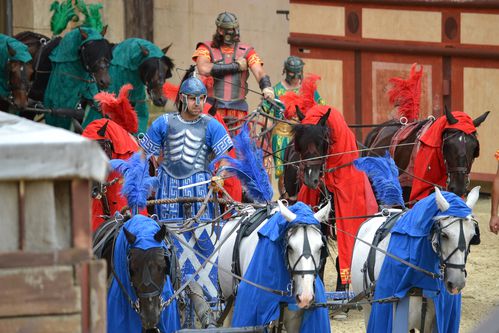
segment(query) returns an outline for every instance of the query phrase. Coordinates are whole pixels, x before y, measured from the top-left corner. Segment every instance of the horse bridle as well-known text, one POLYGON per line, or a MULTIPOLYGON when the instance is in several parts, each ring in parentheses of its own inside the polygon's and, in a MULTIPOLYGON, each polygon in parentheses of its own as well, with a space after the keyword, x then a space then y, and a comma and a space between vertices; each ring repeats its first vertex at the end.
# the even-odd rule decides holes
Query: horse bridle
POLYGON ((144 76, 144 83, 146 86, 147 93, 150 95, 153 88, 152 86, 153 84, 159 82, 161 85, 161 82, 165 82, 167 78, 166 70, 164 71, 161 70, 161 57, 160 59, 159 57, 155 59, 157 63, 157 67, 156 70, 146 72, 144 76), (157 70, 158 74, 158 78, 157 82, 151 82, 153 77, 157 70))
POLYGON ((323 245, 321 249, 321 253, 319 263, 317 263, 311 251, 310 243, 308 237, 307 228, 310 227, 318 232, 322 235, 321 230, 317 227, 313 225, 309 224, 302 224, 298 223, 290 227, 288 231, 289 234, 293 234, 295 229, 303 228, 304 234, 303 250, 301 254, 293 265, 289 262, 289 258, 288 253, 289 247, 288 243, 289 237, 286 238, 285 243, 285 252, 287 269, 292 277, 296 275, 300 275, 303 277, 306 275, 313 275, 314 278, 318 275, 320 270, 325 263, 328 255, 327 243, 325 242, 325 238, 326 237, 322 236, 323 245), (302 258, 306 259, 311 258, 314 265, 314 270, 297 270, 296 268, 302 258))
MULTIPOLYGON (((144 286, 148 287, 152 285, 154 288, 153 292, 141 293, 136 292, 137 297, 136 306, 140 312, 140 308, 138 300, 141 298, 150 298, 160 296, 162 292, 163 287, 156 284, 152 278, 152 276, 148 266, 146 266, 142 276, 141 282, 138 286, 134 286, 137 291, 140 287, 144 286)), ((160 250, 162 256, 165 260, 169 260, 166 258, 170 258, 170 254, 163 248, 158 248, 154 250, 159 250, 160 250)), ((154 256, 158 255, 158 251, 153 252, 149 253, 148 252, 147 257, 154 256)), ((128 262, 130 259, 128 256, 128 262)), ((163 303, 163 300, 160 301, 163 303)), ((165 279, 166 282, 166 276, 165 279)))
MULTIPOLYGON (((82 64, 86 71, 91 74, 95 82, 95 78, 94 75, 100 70, 108 69, 110 66, 110 59, 105 55, 99 58, 92 64, 90 63, 90 59, 87 55, 86 49, 96 41, 92 40, 81 45, 79 51, 82 64), (99 60, 104 59, 104 62, 99 60)), ((99 41, 101 40, 96 40, 99 41)))
MULTIPOLYGON (((163 287, 159 287, 153 280, 148 266, 146 268, 142 277, 146 279, 138 286, 132 286, 136 294, 137 298, 134 302, 132 298, 114 270, 114 244, 116 240, 116 234, 113 243, 113 248, 112 250, 113 256, 111 259, 111 272, 118 284, 118 285, 125 296, 132 309, 140 316, 141 312, 139 300, 142 298, 150 298, 160 296, 160 304, 161 312, 167 305, 161 296, 163 287), (135 290, 145 284, 146 286, 153 285, 155 289, 151 292, 145 293, 139 293, 135 290)), ((171 255, 176 255, 163 248, 160 248, 163 254, 165 261, 171 259, 171 255)), ((127 263, 131 262, 130 261, 130 252, 128 252, 127 257, 127 263)), ((129 274, 129 279, 131 282, 130 271, 128 268, 127 274, 129 274)), ((156 251, 152 254, 157 255, 156 251)), ((167 272, 169 270, 167 264, 167 272)), ((166 282, 166 276, 165 278, 165 284, 166 282)))
POLYGON ((16 60, 9 59, 4 70, 6 74, 6 78, 7 86, 11 94, 7 97, 10 102, 13 98, 12 92, 16 90, 26 90, 27 95, 31 89, 31 82, 28 78, 25 68, 26 63, 16 60), (11 76, 10 65, 16 62, 20 64, 20 69, 21 79, 18 85, 12 85, 11 80, 11 76), (23 89, 26 87, 28 89, 23 89))
MULTIPOLYGON (((473 154, 473 157, 469 158, 468 154, 465 154, 465 166, 458 166, 449 168, 443 149, 444 149, 444 144, 442 144, 442 155, 445 167, 447 171, 447 176, 446 185, 448 186, 450 182, 450 178, 451 174, 456 173, 460 173, 465 175, 467 179, 466 184, 466 188, 469 186, 470 180, 469 174, 471 170, 472 165, 476 156, 476 153, 473 154)), ((463 135, 464 132, 460 131, 453 133, 448 136, 444 136, 443 141, 445 141, 452 137, 456 135, 463 135)))
MULTIPOLYGON (((470 245, 466 246, 466 241, 464 235, 464 231, 463 227, 464 219, 462 218, 457 218, 444 227, 442 227, 439 220, 436 221, 432 229, 431 236, 432 240, 435 234, 437 234, 437 240, 436 244, 434 244, 437 256, 438 256, 440 263, 441 276, 443 276, 444 270, 446 268, 450 268, 459 269, 467 275, 466 269, 465 268, 467 260, 468 255, 470 251, 470 245), (442 230, 448 227, 459 220, 460 226, 460 232, 457 247, 444 259, 441 247, 442 239, 442 230), (450 258, 458 251, 464 251, 465 257, 464 264, 455 264, 449 262, 450 258)), ((473 223, 477 224, 476 220, 472 219, 473 223)))

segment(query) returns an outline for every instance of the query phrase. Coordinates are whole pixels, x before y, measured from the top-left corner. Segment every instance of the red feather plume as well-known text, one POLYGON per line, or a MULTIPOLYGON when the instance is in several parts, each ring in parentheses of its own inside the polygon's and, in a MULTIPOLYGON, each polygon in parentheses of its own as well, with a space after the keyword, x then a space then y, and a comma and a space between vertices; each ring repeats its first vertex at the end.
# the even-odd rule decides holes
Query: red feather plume
POLYGON ((317 81, 321 79, 320 75, 312 74, 307 74, 302 83, 299 94, 292 91, 287 92, 278 98, 285 104, 285 110, 284 115, 286 119, 291 119, 296 118, 296 106, 298 106, 304 115, 313 107, 317 104, 315 100, 315 92, 317 89, 317 81))
POLYGON ((165 82, 163 85, 163 92, 167 99, 175 103, 179 90, 179 86, 177 85, 172 84, 168 82, 165 82))
POLYGON ((419 116, 421 91, 421 82, 423 74, 423 66, 420 64, 420 70, 416 71, 417 63, 414 63, 411 67, 409 78, 406 80, 396 77, 389 79, 389 83, 391 83, 392 87, 388 92, 390 102, 398 107, 398 113, 399 117, 406 117, 409 122, 417 120, 419 116))
POLYGON ((128 92, 134 88, 131 84, 126 84, 121 87, 117 98, 116 99, 115 94, 106 92, 101 92, 95 95, 94 99, 99 102, 103 115, 108 117, 130 133, 135 134, 138 130, 138 120, 137 115, 130 102, 128 99, 128 92))

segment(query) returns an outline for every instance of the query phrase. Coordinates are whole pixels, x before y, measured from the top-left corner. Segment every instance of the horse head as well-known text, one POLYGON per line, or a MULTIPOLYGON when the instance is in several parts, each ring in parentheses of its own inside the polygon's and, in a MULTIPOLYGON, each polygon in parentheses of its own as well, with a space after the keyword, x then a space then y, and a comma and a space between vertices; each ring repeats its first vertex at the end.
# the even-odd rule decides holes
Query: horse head
MULTIPOLYGON (((479 156, 479 142, 475 133, 468 134, 458 129, 446 129, 443 134, 443 151, 444 161, 447 171, 447 190, 456 194, 461 197, 466 193, 469 182, 469 174, 475 158, 479 156)), ((472 121, 476 128, 486 119, 490 111, 486 112, 472 121)), ((457 119, 446 108, 445 113, 447 120, 450 125, 457 123, 457 119)))
MULTIPOLYGON (((130 232, 125 228, 123 228, 127 240, 131 247, 128 254, 128 264, 131 283, 137 297, 135 311, 139 314, 143 329, 148 330, 154 330, 158 323, 164 306, 162 297, 161 297, 169 270, 170 261, 170 257, 166 252, 164 247, 152 247, 145 249, 134 247, 138 237, 130 232)), ((154 240, 160 243, 164 241, 166 234, 166 229, 163 225, 154 236, 154 240)), ((156 223, 153 219, 151 223, 156 223)))
POLYGON ((16 50, 9 45, 7 45, 9 59, 7 62, 5 70, 8 88, 11 94, 9 98, 12 104, 13 104, 18 108, 23 109, 27 107, 28 103, 28 94, 31 87, 33 72, 32 61, 26 62, 13 59, 16 55, 16 50))
MULTIPOLYGON (((147 91, 154 105, 159 106, 163 106, 166 104, 167 100, 163 92, 163 85, 166 80, 172 77, 172 70, 174 66, 172 59, 165 55, 171 45, 170 45, 161 50, 165 54, 163 57, 151 57, 146 59, 139 67, 139 71, 142 82, 146 85, 147 91)), ((141 46, 142 51, 146 57, 149 51, 145 47, 141 46)))
MULTIPOLYGON (((431 235, 432 247, 438 256, 443 273, 444 283, 447 290, 452 294, 457 294, 464 288, 466 281, 466 272, 465 267, 469 250, 470 242, 477 230, 477 223, 471 215, 464 218, 460 218, 453 216, 448 216, 442 215, 435 220, 431 235)), ((444 212, 451 206, 436 187, 436 195, 435 197, 439 211, 444 212)), ((478 199, 480 187, 474 187, 467 198, 466 205, 472 210, 478 199)))
POLYGON ((281 213, 289 223, 292 223, 287 231, 286 238, 286 257, 288 270, 292 278, 293 286, 293 295, 297 303, 300 308, 309 308, 315 299, 315 280, 327 257, 327 244, 320 229, 320 223, 327 220, 330 210, 330 203, 314 214, 314 218, 318 221, 319 225, 300 223, 300 217, 292 212, 279 201, 278 203, 281 213))
POLYGON ((330 113, 329 109, 319 120, 316 125, 306 124, 298 124, 293 127, 295 147, 296 151, 300 154, 301 159, 303 160, 302 164, 304 168, 304 176, 303 181, 305 185, 313 189, 317 188, 324 173, 324 167, 328 153, 330 129, 326 124, 330 113))
POLYGON ((84 41, 88 38, 88 34, 83 29, 79 29, 83 43, 80 47, 79 51, 82 64, 86 71, 90 73, 100 89, 105 89, 109 87, 111 81, 109 73, 109 68, 112 57, 112 45, 106 38, 84 41))

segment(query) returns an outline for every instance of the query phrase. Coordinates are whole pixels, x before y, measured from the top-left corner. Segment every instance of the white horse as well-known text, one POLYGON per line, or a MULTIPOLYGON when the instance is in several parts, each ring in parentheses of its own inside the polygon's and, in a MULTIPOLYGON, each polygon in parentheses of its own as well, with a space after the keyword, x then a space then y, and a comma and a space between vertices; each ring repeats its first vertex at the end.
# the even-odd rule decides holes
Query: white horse
MULTIPOLYGON (((288 231, 286 237, 288 266, 292 277, 294 297, 301 311, 290 311, 286 308, 283 315, 283 323, 288 333, 299 332, 303 310, 309 308, 314 300, 314 284, 315 274, 320 268, 321 252, 325 246, 320 229, 315 225, 304 225, 304 228, 293 228, 288 231), (305 241, 307 237, 311 255, 304 255, 305 241)), ((236 232, 231 233, 234 228, 240 228, 241 216, 226 223, 222 231, 221 237, 222 245, 218 258, 219 272, 219 282, 224 299, 231 297, 238 281, 231 275, 223 272, 222 269, 231 270, 233 254, 236 238, 236 232), (225 241, 229 234, 229 238, 225 241)), ((269 220, 265 219, 249 236, 242 239, 239 245, 239 259, 241 271, 241 276, 244 276, 257 247, 259 239, 258 232, 269 220)), ((278 200, 278 208, 273 208, 272 213, 280 212, 288 222, 292 222, 298 217, 278 200)), ((313 215, 318 222, 326 221, 330 210, 330 203, 313 215)), ((232 312, 228 314, 224 327, 231 327, 232 312)), ((256 211, 253 207, 247 207, 244 212, 250 215, 256 211)))
MULTIPOLYGON (((434 218, 436 223, 440 223, 440 227, 431 236, 432 248, 446 265, 443 276, 446 289, 452 294, 457 294, 464 288, 466 281, 465 267, 470 241, 475 234, 475 221, 469 216, 462 218, 442 215, 434 218), (464 235, 465 246, 459 242, 464 235), (463 223, 454 223, 459 221, 463 223)), ((370 251, 371 247, 363 242, 356 240, 353 251, 351 270, 351 285, 355 294, 359 294, 378 279, 385 256, 381 251, 375 251, 374 281, 371 280, 364 267, 370 251)), ((377 231, 388 218, 380 215, 364 222, 359 229, 357 237, 367 243, 372 244, 377 231)), ((421 312, 423 301, 422 296, 411 296, 409 302, 409 329, 416 329, 421 330, 422 317, 421 312)), ((428 298, 428 308, 424 325, 424 332, 431 332, 436 322, 434 303, 428 298)), ((446 211, 450 205, 437 188, 435 197, 438 209, 442 212, 446 211)), ((472 210, 478 199, 480 187, 474 187, 467 198, 466 205, 472 210)), ((391 234, 390 233, 376 246, 380 249, 386 251, 390 242, 391 234)), ((371 305, 363 306, 366 326, 367 327, 371 309, 371 305)), ((402 210, 390 209, 390 214, 399 213, 402 210)))

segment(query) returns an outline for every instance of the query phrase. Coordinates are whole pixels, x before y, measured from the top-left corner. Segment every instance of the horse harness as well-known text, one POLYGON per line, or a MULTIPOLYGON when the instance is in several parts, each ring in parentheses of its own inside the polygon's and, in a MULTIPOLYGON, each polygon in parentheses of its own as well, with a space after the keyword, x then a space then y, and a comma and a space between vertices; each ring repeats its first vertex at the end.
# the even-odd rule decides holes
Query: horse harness
MULTIPOLYGON (((95 240, 99 239, 100 234, 104 234, 97 244, 93 246, 93 251, 98 258, 102 258, 105 245, 111 238, 112 242, 110 263, 110 271, 133 310, 140 315, 140 311, 139 298, 150 298, 160 296, 163 288, 159 287, 153 280, 148 266, 146 267, 142 277, 141 285, 135 287, 135 289, 143 285, 153 285, 155 289, 154 291, 147 293, 136 293, 137 298, 135 302, 119 278, 114 268, 114 248, 118 234, 125 221, 121 218, 116 217, 104 223, 100 232, 97 232, 94 238, 95 240)), ((165 237, 165 242, 170 250, 161 249, 163 256, 167 262, 167 267, 168 275, 172 277, 176 276, 177 265, 174 247, 169 240, 165 237)), ((161 308, 165 307, 165 302, 161 299, 161 308)), ((129 253, 127 255, 127 261, 130 262, 129 253)), ((157 255, 157 251, 149 255, 157 255)))
MULTIPOLYGON (((473 163, 475 158, 479 156, 479 144, 477 141, 477 147, 474 152, 472 157, 469 157, 465 152, 465 161, 464 166, 448 167, 448 163, 444 153, 444 143, 441 147, 442 151, 442 155, 444 164, 447 171, 447 178, 446 182, 448 187, 450 180, 450 175, 453 173, 459 173, 464 174, 467 178, 466 186, 467 188, 470 182, 469 175, 473 163)), ((463 142, 464 145, 466 145, 466 138, 461 131, 457 131, 446 137, 444 133, 443 142, 454 136, 459 135, 458 141, 463 142)))
POLYGON ((376 253, 378 245, 382 242, 391 231, 393 227, 400 218, 406 211, 401 211, 401 212, 388 216, 381 226, 376 230, 372 244, 375 247, 370 247, 369 253, 366 262, 365 262, 362 270, 364 274, 364 289, 366 290, 369 288, 373 293, 374 289, 374 284, 375 278, 374 273, 376 261, 376 253))
MULTIPOLYGON (((437 234, 437 241, 433 244, 440 261, 440 268, 443 273, 445 268, 451 268, 458 269, 465 273, 465 276, 467 276, 467 272, 465 268, 466 263, 468 255, 470 251, 471 241, 467 247, 466 242, 464 235, 463 223, 463 219, 456 219, 444 227, 441 226, 440 221, 436 221, 432 229, 430 236, 433 238, 434 235, 437 234), (441 246, 442 238, 442 231, 449 226, 459 220, 460 226, 460 231, 458 241, 458 245, 445 259, 441 256, 443 255, 441 246), (464 252, 465 257, 464 260, 464 264, 456 264, 448 262, 450 259, 458 250, 464 252)), ((476 231, 478 223, 474 219, 473 221, 476 231)))
POLYGON ((287 237, 285 240, 285 249, 287 269, 292 277, 295 275, 301 275, 302 277, 305 275, 313 275, 314 277, 318 276, 321 268, 324 265, 329 254, 327 244, 326 238, 318 227, 310 224, 297 223, 291 226, 288 230, 288 232, 299 228, 303 228, 304 234, 304 238, 302 254, 298 258, 295 263, 291 265, 289 261, 289 256, 287 255, 289 247, 287 243, 287 237), (319 262, 317 263, 312 253, 311 249, 310 244, 306 230, 307 227, 311 227, 321 234, 323 246, 322 245, 321 252, 319 262), (311 258, 314 265, 314 270, 297 270, 296 268, 298 264, 302 258, 306 259, 311 258))
POLYGON ((93 64, 90 63, 90 59, 88 56, 86 51, 88 47, 94 43, 98 42, 105 41, 104 39, 100 40, 92 40, 88 42, 81 45, 79 51, 82 64, 86 71, 92 74, 92 75, 102 69, 108 69, 110 65, 110 59, 112 58, 112 54, 105 54, 102 49, 99 50, 101 57, 96 60, 93 64), (102 57, 104 60, 103 62, 99 63, 99 61, 102 57))
MULTIPOLYGON (((241 277, 242 273, 240 262, 240 245, 243 238, 247 237, 253 233, 264 221, 272 216, 266 206, 255 211, 255 213, 251 215, 244 218, 240 223, 240 227, 236 234, 236 238, 233 249, 232 258, 232 273, 233 273, 241 277)), ((237 279, 233 288, 233 295, 237 294, 238 281, 237 279)))

